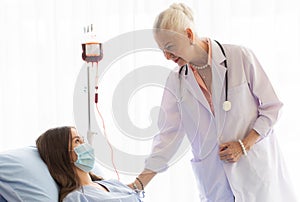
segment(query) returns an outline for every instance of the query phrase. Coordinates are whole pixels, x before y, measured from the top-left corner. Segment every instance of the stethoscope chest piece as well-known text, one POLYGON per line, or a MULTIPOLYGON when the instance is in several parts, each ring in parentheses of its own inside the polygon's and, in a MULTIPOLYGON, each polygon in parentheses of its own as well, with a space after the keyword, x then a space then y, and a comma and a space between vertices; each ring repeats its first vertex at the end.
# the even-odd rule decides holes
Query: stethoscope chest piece
POLYGON ((228 111, 231 110, 231 102, 229 101, 225 101, 223 104, 223 109, 224 111, 228 111))

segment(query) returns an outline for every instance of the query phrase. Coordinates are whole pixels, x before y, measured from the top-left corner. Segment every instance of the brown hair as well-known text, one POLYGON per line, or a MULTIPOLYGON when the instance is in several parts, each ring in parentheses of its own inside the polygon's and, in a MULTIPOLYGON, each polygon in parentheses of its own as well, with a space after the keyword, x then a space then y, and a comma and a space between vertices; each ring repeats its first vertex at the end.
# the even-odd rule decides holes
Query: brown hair
MULTIPOLYGON (((53 128, 48 130, 38 137, 36 141, 36 145, 40 155, 42 159, 46 164, 48 168, 51 175, 60 187, 59 197, 59 201, 61 201, 71 192, 80 187, 80 181, 78 176, 74 169, 74 165, 70 156, 69 148, 72 148, 72 140, 71 127, 63 126, 65 127, 61 127, 53 128)), ((92 180, 102 180, 102 178, 90 173, 92 180)))

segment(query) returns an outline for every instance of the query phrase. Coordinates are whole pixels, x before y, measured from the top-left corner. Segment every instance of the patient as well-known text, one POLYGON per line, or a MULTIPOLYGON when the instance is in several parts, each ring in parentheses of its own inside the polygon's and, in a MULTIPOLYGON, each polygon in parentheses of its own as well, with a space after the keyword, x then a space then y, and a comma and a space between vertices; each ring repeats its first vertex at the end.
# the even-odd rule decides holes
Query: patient
POLYGON ((103 200, 111 202, 117 201, 120 202, 140 202, 138 194, 132 189, 116 180, 106 180, 90 172, 94 165, 95 160, 94 156, 93 149, 89 144, 85 143, 83 139, 79 135, 74 127, 59 127, 57 128, 49 129, 36 139, 37 148, 41 157, 46 164, 52 176, 59 186, 60 188, 59 201, 69 202, 78 201, 101 201, 103 200))

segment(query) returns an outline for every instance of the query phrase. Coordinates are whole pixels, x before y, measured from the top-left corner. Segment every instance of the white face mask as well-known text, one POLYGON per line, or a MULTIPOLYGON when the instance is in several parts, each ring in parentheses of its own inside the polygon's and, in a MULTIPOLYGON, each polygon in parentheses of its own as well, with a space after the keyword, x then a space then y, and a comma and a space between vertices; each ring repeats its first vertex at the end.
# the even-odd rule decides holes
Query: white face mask
POLYGON ((91 171, 93 169, 95 161, 94 150, 88 143, 84 143, 74 148, 74 150, 77 155, 77 159, 75 163, 74 162, 75 166, 84 171, 87 172, 91 171))

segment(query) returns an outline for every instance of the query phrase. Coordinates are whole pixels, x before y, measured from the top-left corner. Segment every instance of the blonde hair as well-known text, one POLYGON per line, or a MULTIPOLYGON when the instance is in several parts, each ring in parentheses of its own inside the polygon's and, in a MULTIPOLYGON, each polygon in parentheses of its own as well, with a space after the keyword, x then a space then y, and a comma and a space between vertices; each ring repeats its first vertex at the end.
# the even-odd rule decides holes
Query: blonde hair
POLYGON ((189 7, 182 3, 173 3, 170 7, 159 14, 154 23, 154 24, 153 28, 156 29, 156 33, 159 29, 165 29, 182 33, 184 32, 186 28, 191 28, 194 32, 194 19, 192 10, 189 7))

